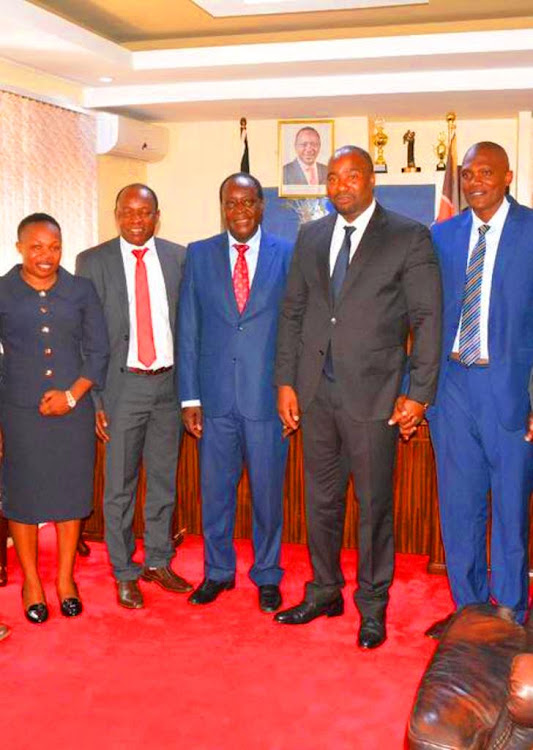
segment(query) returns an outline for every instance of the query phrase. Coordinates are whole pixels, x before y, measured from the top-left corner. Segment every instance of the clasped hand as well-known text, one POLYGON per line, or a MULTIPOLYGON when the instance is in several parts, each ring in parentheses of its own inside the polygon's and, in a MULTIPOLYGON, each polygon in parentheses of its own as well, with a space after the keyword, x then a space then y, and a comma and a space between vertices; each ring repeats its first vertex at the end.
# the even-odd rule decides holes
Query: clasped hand
POLYGON ((42 397, 39 406, 40 413, 44 416, 61 416, 70 411, 65 391, 57 390, 48 390, 42 397))

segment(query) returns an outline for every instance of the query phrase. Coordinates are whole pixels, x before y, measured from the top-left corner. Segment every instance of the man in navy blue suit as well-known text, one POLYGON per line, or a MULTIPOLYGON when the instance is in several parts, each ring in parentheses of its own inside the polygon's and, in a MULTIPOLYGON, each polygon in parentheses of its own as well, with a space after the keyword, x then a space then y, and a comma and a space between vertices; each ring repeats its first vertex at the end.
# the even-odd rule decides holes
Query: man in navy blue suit
POLYGON ((261 226, 264 204, 262 187, 257 179, 239 172, 226 178, 220 187, 220 201, 227 232, 189 245, 179 305, 179 391, 185 428, 200 441, 200 462, 203 527, 205 550, 205 578, 188 600, 193 604, 208 604, 222 592, 235 586, 236 559, 233 540, 237 487, 244 463, 247 467, 252 495, 253 543, 255 559, 249 575, 259 589, 259 607, 266 612, 273 612, 281 606, 280 582, 283 572, 280 566, 280 552, 282 521, 282 498, 287 449, 277 411, 273 374, 279 312, 292 252, 291 244, 263 231, 261 226))
MULTIPOLYGON (((513 177, 505 150, 495 143, 481 142, 468 149, 462 164, 462 188, 470 210, 433 227, 433 240, 440 261, 444 295, 443 350, 437 398, 428 415, 437 465, 441 525, 452 596, 458 608, 473 603, 493 602, 510 608, 519 623, 524 619, 528 601, 528 500, 533 484, 533 424, 527 388, 533 365, 533 211, 505 195, 513 177), (487 521, 487 494, 491 489, 492 501, 491 566, 488 574, 486 547, 487 521)), ((439 639, 450 616, 432 626, 425 634, 439 639)))

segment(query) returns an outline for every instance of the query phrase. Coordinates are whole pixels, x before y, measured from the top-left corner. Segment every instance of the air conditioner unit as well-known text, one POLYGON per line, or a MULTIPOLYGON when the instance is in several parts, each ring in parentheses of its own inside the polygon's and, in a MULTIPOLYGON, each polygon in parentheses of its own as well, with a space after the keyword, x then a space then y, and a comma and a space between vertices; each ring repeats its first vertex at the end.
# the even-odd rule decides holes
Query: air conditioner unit
POLYGON ((114 114, 106 113, 97 113, 97 153, 127 157, 149 162, 159 161, 167 154, 169 134, 167 128, 114 114))

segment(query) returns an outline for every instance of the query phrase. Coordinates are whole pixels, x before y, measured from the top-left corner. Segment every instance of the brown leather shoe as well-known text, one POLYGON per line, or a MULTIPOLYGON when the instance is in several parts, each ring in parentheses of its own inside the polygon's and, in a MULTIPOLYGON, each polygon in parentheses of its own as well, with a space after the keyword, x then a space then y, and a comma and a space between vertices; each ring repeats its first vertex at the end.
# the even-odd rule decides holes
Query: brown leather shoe
POLYGON ((141 575, 143 580, 156 583, 166 590, 176 593, 185 593, 192 590, 193 586, 180 576, 175 573, 170 566, 165 567, 153 568, 145 567, 141 575))
POLYGON ((443 635, 451 621, 453 616, 454 616, 455 612, 452 612, 444 618, 435 622, 426 630, 424 634, 425 636, 435 640, 441 640, 443 635))
POLYGON ((129 609, 139 609, 144 607, 144 600, 137 580, 124 581, 116 580, 117 590, 117 600, 119 605, 129 609))
POLYGON ((4 639, 8 636, 9 636, 11 632, 9 628, 4 624, 0 623, 0 641, 4 639))

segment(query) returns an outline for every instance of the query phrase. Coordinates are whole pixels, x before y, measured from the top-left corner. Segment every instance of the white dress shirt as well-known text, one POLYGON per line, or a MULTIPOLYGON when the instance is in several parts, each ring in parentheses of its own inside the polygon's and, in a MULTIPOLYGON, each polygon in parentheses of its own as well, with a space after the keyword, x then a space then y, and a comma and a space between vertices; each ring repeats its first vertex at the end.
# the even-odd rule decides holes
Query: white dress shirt
MULTIPOLYGON (((245 244, 249 247, 244 256, 248 266, 248 271, 250 290, 251 291, 253 281, 256 271, 259 253, 261 237, 261 227, 258 227, 257 231, 250 239, 243 243, 236 239, 228 232, 227 234, 229 246, 229 255, 231 274, 233 279, 234 270, 238 257, 238 253, 234 246, 236 244, 245 244)), ((198 399, 192 399, 181 402, 182 408, 197 406, 201 406, 201 401, 198 399)))
MULTIPOLYGON (((484 260, 481 290, 480 309, 480 358, 490 360, 488 346, 488 323, 492 278, 498 247, 510 205, 507 199, 504 199, 500 207, 488 222, 483 222, 472 210, 472 225, 469 242, 467 266, 473 250, 479 239, 479 229, 483 224, 488 224, 490 228, 485 234, 486 248, 484 260)), ((462 313, 453 347, 453 353, 459 354, 459 343, 462 313)))
POLYGON ((172 332, 170 324, 167 293, 164 278, 156 248, 154 238, 150 238, 141 248, 130 244, 121 235, 120 244, 126 279, 130 326, 130 333, 127 366, 139 369, 156 369, 172 366, 174 362, 174 352, 172 332), (146 267, 150 300, 150 305, 156 358, 149 368, 138 360, 138 354, 136 303, 135 294, 135 273, 137 260, 132 251, 144 248, 148 248, 143 258, 146 267))
POLYGON ((338 213, 331 240, 329 257, 330 269, 330 276, 332 275, 337 257, 345 238, 345 234, 344 227, 355 227, 355 231, 351 234, 350 257, 351 262, 359 245, 363 235, 373 215, 376 205, 375 199, 373 200, 369 207, 362 212, 353 222, 348 222, 338 213))

